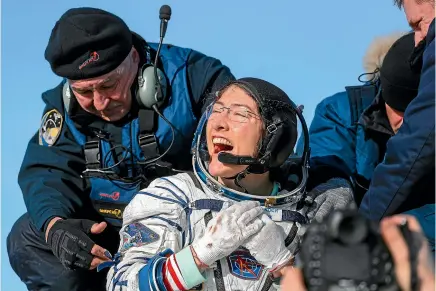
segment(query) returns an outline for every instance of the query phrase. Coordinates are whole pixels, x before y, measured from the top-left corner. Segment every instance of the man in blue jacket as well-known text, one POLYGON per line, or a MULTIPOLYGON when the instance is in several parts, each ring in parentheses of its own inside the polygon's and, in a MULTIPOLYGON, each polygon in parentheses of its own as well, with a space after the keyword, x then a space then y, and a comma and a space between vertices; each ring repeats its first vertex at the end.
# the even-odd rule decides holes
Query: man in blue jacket
MULTIPOLYGON (((64 78, 58 86, 43 93, 42 98, 46 105, 38 132, 31 138, 19 174, 19 182, 28 212, 16 221, 7 239, 8 255, 12 267, 29 290, 104 290, 105 273, 95 273, 95 266, 111 258, 111 252, 116 251, 119 241, 118 229, 121 224, 123 210, 136 193, 156 177, 191 168, 190 147, 198 119, 205 108, 208 94, 234 78, 229 69, 218 60, 190 49, 163 44, 159 53, 157 44, 147 42, 128 28, 124 21, 109 12, 92 8, 73 8, 63 14, 53 29, 44 55, 55 74, 64 78), (157 78, 162 86, 155 86, 157 78)), ((152 238, 145 234, 140 239, 145 243, 152 238)))
MULTIPOLYGON (((359 211, 374 220, 379 220, 383 217, 407 210, 408 203, 413 200, 418 200, 435 195, 435 61, 435 2, 431 0, 424 1, 410 0, 394 0, 397 5, 404 8, 407 20, 414 31, 416 49, 413 55, 413 62, 417 70, 422 71, 417 96, 409 105, 404 115, 404 121, 398 133, 388 141, 385 159, 375 170, 370 187, 363 200, 359 211)), ((434 250, 435 227, 435 206, 433 201, 417 209, 407 212, 416 216, 421 224, 434 250)))
POLYGON ((359 204, 369 185, 375 166, 383 160, 387 140, 395 134, 402 122, 402 114, 410 101, 416 96, 420 74, 409 69, 407 57, 413 50, 414 46, 413 34, 407 34, 401 37, 397 34, 393 34, 377 38, 369 47, 364 59, 365 74, 369 79, 364 85, 356 86, 347 86, 345 91, 337 93, 324 99, 317 105, 314 117, 309 130, 311 151, 310 168, 310 174, 314 184, 322 183, 332 177, 342 177, 350 180, 354 186, 355 201, 359 204), (401 89, 401 95, 396 93, 401 89))
MULTIPOLYGON (((325 99, 317 106, 314 118, 310 127, 311 165, 311 179, 318 183, 335 176, 349 178, 353 184, 356 203, 361 205, 361 210, 366 207, 368 194, 365 194, 371 181, 374 186, 374 181, 387 184, 398 178, 395 173, 377 175, 375 171, 379 164, 385 162, 389 156, 385 156, 387 149, 388 140, 398 135, 407 121, 404 113, 410 104, 414 101, 417 94, 421 74, 410 66, 410 56, 415 50, 414 34, 410 33, 401 37, 391 45, 379 41, 375 44, 390 50, 384 55, 380 48, 370 48, 367 54, 372 55, 373 60, 366 58, 367 63, 374 63, 384 57, 383 61, 367 73, 372 72, 376 75, 375 79, 362 86, 351 86, 346 88, 346 92, 338 93, 325 99)), ((398 213, 434 203, 434 168, 432 173, 427 169, 423 168, 433 180, 430 184, 428 180, 424 188, 417 188, 419 195, 414 194, 411 189, 407 200, 391 212, 398 213)), ((371 200, 372 204, 383 200, 378 192, 371 200)), ((415 187, 419 187, 420 183, 416 180, 410 183, 415 183, 415 187)), ((421 123, 425 123, 426 117, 422 116, 421 123)), ((366 216, 375 219, 370 214, 366 216)))

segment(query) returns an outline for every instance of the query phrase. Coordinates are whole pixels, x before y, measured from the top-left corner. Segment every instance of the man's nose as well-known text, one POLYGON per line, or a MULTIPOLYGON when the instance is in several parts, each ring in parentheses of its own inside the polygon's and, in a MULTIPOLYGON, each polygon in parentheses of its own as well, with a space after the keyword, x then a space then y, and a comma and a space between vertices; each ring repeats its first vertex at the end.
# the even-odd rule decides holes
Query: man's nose
POLYGON ((95 93, 94 94, 93 98, 94 102, 94 106, 98 111, 102 111, 108 107, 110 100, 105 96, 98 91, 97 90, 93 92, 95 93))

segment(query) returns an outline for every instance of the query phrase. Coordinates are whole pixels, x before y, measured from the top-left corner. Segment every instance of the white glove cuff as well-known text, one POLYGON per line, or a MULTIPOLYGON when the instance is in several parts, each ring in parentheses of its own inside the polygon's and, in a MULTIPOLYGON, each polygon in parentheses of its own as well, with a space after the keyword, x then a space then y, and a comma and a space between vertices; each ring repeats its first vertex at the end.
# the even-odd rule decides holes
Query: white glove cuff
POLYGON ((208 266, 210 266, 216 261, 219 259, 217 255, 213 250, 214 249, 208 249, 200 239, 199 241, 195 242, 192 243, 192 247, 194 250, 198 259, 203 263, 208 266))
POLYGON ((270 268, 270 272, 273 272, 280 269, 284 266, 288 264, 294 259, 294 256, 287 248, 286 251, 285 251, 280 254, 276 256, 277 259, 273 261, 274 263, 268 266, 266 266, 269 270, 270 268))

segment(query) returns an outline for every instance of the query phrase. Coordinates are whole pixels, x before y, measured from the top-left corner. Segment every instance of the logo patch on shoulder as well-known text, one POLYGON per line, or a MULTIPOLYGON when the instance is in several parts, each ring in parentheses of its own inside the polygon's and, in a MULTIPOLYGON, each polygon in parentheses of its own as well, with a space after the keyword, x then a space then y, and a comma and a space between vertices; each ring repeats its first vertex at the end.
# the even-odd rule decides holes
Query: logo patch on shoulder
POLYGON ((60 135, 62 129, 63 123, 63 117, 56 109, 52 109, 45 114, 42 119, 39 131, 39 144, 46 146, 51 146, 55 144, 60 135))
POLYGON ((133 223, 128 225, 124 228, 123 235, 123 243, 122 250, 126 250, 132 247, 136 247, 152 243, 156 241, 160 238, 158 234, 149 228, 142 224, 138 223, 133 223))
POLYGON ((227 256, 227 260, 230 272, 235 276, 242 279, 247 280, 258 280, 261 274, 262 274, 263 265, 259 264, 253 256, 251 256, 249 252, 244 250, 238 250, 227 256))

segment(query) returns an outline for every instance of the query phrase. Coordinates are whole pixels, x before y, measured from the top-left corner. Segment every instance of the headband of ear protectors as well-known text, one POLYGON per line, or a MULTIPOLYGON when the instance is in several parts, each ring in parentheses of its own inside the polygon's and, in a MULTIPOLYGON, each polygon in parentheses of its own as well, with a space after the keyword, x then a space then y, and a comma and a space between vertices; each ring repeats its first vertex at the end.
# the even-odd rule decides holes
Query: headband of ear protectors
POLYGON ((309 146, 309 136, 307 126, 301 112, 283 91, 266 81, 252 78, 245 78, 233 82, 229 85, 225 86, 224 89, 236 83, 252 96, 256 101, 265 124, 265 135, 257 158, 246 156, 238 156, 223 152, 218 155, 218 159, 224 163, 230 164, 249 165, 243 174, 255 173, 253 174, 264 173, 274 168, 280 167, 290 160, 301 167, 301 178, 299 183, 292 191, 280 196, 262 196, 252 195, 228 188, 221 184, 208 173, 207 167, 210 157, 208 151, 205 131, 208 118, 208 111, 203 115, 196 130, 192 146, 194 171, 199 179, 209 188, 233 199, 240 200, 256 200, 265 205, 271 205, 272 200, 274 205, 279 205, 293 203, 300 200, 304 192, 308 174, 309 146), (291 157, 297 138, 297 115, 301 122, 304 141, 304 150, 301 157, 291 157))

